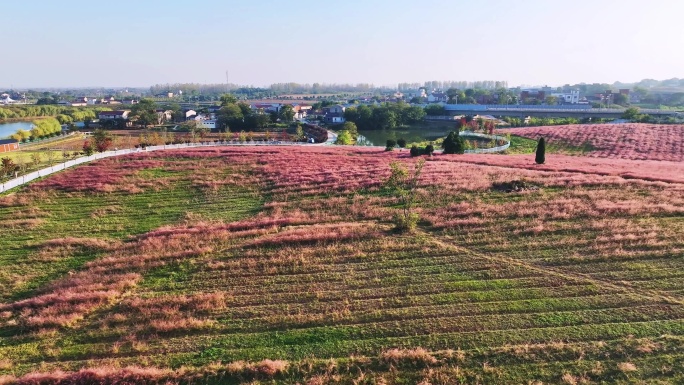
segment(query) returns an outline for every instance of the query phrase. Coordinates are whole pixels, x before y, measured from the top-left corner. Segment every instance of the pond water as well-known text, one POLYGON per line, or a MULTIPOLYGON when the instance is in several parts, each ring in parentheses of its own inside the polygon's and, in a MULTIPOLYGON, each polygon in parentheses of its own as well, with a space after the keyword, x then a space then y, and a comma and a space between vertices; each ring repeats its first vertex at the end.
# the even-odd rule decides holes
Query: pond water
POLYGON ((357 145, 374 146, 385 146, 387 140, 390 139, 396 140, 401 138, 405 139, 408 143, 414 142, 431 141, 446 137, 450 130, 447 128, 433 128, 426 127, 422 128, 404 128, 392 130, 383 130, 359 131, 359 137, 357 141, 357 145))
POLYGON ((4 123, 0 124, 0 139, 5 139, 16 132, 20 129, 29 131, 33 128, 33 124, 30 122, 16 122, 14 123, 4 123))

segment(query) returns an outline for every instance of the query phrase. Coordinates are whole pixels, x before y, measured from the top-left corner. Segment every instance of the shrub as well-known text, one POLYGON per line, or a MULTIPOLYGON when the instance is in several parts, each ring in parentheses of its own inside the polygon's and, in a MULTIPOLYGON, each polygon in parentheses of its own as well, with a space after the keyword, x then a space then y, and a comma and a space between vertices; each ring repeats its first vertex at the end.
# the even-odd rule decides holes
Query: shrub
POLYGON ((397 144, 396 140, 388 139, 386 143, 386 151, 392 151, 397 144))
POLYGON ((413 158, 414 157, 422 155, 423 150, 419 148, 415 145, 413 145, 410 150, 410 154, 413 158))
POLYGON ((401 138, 397 140, 397 145, 401 148, 405 148, 407 143, 405 139, 403 138, 401 138))
POLYGON ((91 156, 94 152, 94 146, 91 141, 87 140, 86 140, 83 145, 83 153, 87 156, 91 156))
POLYGON ((432 156, 434 152, 434 146, 432 144, 428 144, 425 148, 424 152, 426 156, 427 155, 432 156))
POLYGON ((541 164, 545 163, 545 141, 543 137, 539 139, 536 151, 535 160, 536 164, 541 164))
POLYGON ((431 145, 428 145, 424 148, 418 147, 415 145, 411 147, 410 152, 411 157, 415 157, 423 155, 427 155, 432 156, 434 152, 434 146, 430 144, 431 145))
POLYGON ((465 150, 465 144, 463 139, 458 133, 454 132, 450 132, 443 142, 442 146, 444 150, 443 154, 463 154, 465 150))

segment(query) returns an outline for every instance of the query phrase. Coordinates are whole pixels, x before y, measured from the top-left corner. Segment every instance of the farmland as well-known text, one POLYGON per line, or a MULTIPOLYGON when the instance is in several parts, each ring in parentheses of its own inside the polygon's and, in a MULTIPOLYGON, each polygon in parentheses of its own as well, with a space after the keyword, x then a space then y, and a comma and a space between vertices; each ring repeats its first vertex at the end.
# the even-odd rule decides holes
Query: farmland
POLYGON ((556 151, 574 154, 578 153, 593 157, 616 159, 649 160, 657 160, 679 162, 684 161, 684 125, 663 125, 628 123, 630 124, 570 125, 515 128, 496 131, 500 133, 506 133, 536 140, 543 136, 556 151))
POLYGON ((684 175, 682 162, 592 158, 560 155, 548 156, 546 165, 536 165, 525 155, 440 155, 428 159, 421 174, 415 211, 421 217, 415 233, 396 233, 393 228, 399 200, 384 184, 395 160, 411 169, 416 160, 399 153, 357 147, 279 148, 214 148, 143 153, 103 160, 46 178, 0 198, 3 232, 0 257, 0 383, 151 383, 452 384, 495 383, 510 384, 651 383, 676 384, 684 382, 684 175))

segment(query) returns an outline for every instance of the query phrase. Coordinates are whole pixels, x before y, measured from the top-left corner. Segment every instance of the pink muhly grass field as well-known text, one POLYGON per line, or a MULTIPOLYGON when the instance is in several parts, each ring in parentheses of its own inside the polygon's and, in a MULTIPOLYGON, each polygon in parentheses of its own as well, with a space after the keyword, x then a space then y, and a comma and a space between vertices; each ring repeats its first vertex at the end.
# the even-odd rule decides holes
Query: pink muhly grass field
POLYGON ((603 124, 591 125, 587 124, 516 128, 497 130, 501 133, 508 133, 532 139, 543 137, 550 143, 564 143, 578 147, 588 143, 595 148, 587 154, 593 157, 614 159, 657 160, 679 162, 684 161, 684 125, 661 125, 637 123, 627 124, 603 124))
POLYGON ((670 183, 684 183, 684 163, 665 161, 652 161, 621 159, 604 159, 552 154, 547 154, 545 163, 541 165, 534 164, 534 154, 528 155, 505 155, 473 154, 465 156, 438 157, 434 160, 444 160, 502 167, 514 169, 525 169, 547 171, 557 171, 587 175, 610 176, 616 176, 628 179, 641 179, 647 181, 658 181, 670 183))

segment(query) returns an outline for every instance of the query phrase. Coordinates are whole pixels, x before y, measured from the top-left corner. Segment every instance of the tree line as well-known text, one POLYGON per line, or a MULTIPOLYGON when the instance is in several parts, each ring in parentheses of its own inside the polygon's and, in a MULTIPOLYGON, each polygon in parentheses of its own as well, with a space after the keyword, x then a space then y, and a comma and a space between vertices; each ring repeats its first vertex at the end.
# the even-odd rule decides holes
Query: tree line
POLYGON ((225 94, 221 96, 221 108, 217 114, 217 129, 223 130, 265 129, 277 123, 279 120, 285 123, 291 123, 295 115, 295 111, 291 105, 283 105, 278 112, 269 112, 253 110, 250 105, 244 102, 239 102, 235 96, 230 94, 225 94))
POLYGON ((62 130, 60 122, 54 118, 44 118, 32 122, 34 126, 31 130, 25 130, 21 129, 9 136, 20 142, 25 142, 32 140, 47 138, 61 134, 62 130))
POLYGON ((500 81, 487 80, 483 81, 427 81, 423 83, 398 83, 398 90, 400 91, 415 90, 421 88, 425 88, 429 90, 436 89, 447 89, 451 88, 462 89, 466 89, 470 88, 475 89, 491 89, 508 88, 508 84, 507 81, 500 81))
POLYGON ((100 111, 111 111, 111 108, 103 107, 76 107, 52 105, 24 105, 18 106, 0 107, 0 120, 9 119, 39 117, 63 115, 68 116, 74 121, 83 121, 90 117, 95 118, 100 111))
POLYGON ((360 105, 357 107, 351 107, 346 109, 344 115, 345 120, 355 123, 359 130, 373 130, 392 129, 404 125, 416 123, 422 120, 426 114, 425 110, 421 107, 415 106, 411 106, 403 102, 397 103, 387 103, 380 105, 360 105))

